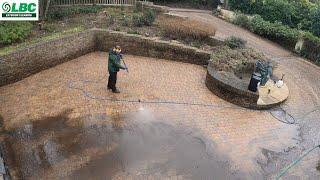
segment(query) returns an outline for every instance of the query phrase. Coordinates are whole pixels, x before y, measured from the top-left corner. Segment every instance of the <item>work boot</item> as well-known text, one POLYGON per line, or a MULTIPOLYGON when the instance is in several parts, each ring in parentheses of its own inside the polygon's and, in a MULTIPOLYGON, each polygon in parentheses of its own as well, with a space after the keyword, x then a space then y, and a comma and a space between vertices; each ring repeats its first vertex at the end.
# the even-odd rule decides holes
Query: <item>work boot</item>
POLYGON ((114 93, 119 93, 121 92, 117 89, 111 91, 114 93))
POLYGON ((107 89, 107 90, 111 90, 112 88, 108 86, 107 89))

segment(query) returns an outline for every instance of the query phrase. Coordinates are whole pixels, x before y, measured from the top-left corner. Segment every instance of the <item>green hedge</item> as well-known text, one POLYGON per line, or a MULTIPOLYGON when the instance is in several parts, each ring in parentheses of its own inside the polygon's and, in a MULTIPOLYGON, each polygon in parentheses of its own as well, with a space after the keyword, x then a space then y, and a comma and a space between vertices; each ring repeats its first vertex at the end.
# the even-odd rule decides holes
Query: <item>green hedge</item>
POLYGON ((29 22, 0 22, 0 46, 7 45, 17 42, 22 41, 32 32, 33 25, 29 22))
POLYGON ((292 28, 279 22, 272 23, 268 21, 265 21, 262 17, 258 15, 251 17, 240 13, 236 13, 236 17, 233 23, 238 25, 249 30, 254 33, 271 40, 293 51, 297 42, 300 38, 304 38, 305 42, 299 54, 309 59, 320 65, 320 38, 316 37, 311 33, 292 28))
POLYGON ((272 23, 264 20, 261 16, 257 15, 252 18, 250 25, 250 30, 255 33, 266 38, 276 42, 289 49, 292 50, 295 48, 295 45, 298 40, 300 35, 300 31, 296 29, 290 28, 290 27, 279 22, 272 23))
POLYGON ((257 15, 250 18, 246 15, 237 12, 235 20, 234 19, 233 23, 238 25, 249 30, 254 33, 271 40, 276 42, 289 49, 292 50, 295 48, 295 45, 298 40, 300 35, 300 31, 296 29, 290 28, 290 27, 279 22, 272 23, 268 21, 265 21, 261 16, 257 15))
POLYGON ((258 14, 265 20, 273 23, 277 21, 281 22, 286 25, 290 26, 290 27, 312 32, 315 35, 320 36, 320 4, 311 3, 307 0, 247 0, 230 0, 231 9, 240 11, 246 14, 258 14))
POLYGON ((83 14, 96 13, 100 11, 103 7, 101 6, 76 6, 72 7, 56 8, 53 8, 49 11, 48 16, 49 19, 56 20, 60 20, 64 18, 65 17, 78 14, 83 14))
POLYGON ((185 5, 190 6, 194 8, 215 8, 220 4, 220 0, 149 0, 157 4, 162 4, 167 5, 174 4, 178 5, 185 6, 185 5))

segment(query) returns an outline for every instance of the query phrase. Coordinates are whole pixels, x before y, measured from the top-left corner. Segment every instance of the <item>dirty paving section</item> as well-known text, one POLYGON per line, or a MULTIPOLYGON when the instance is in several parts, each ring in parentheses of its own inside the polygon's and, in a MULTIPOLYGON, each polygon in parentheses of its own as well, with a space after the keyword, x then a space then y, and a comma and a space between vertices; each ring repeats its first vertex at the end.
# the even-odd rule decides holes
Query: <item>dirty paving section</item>
POLYGON ((205 140, 192 132, 182 127, 175 127, 162 121, 155 120, 152 113, 147 110, 140 110, 140 111, 122 116, 109 117, 104 114, 89 115, 74 119, 68 119, 68 112, 64 112, 54 117, 48 117, 44 119, 32 121, 15 130, 6 132, 10 137, 7 145, 12 153, 13 167, 17 169, 20 177, 24 179, 51 179, 55 177, 77 179, 104 179, 105 177, 116 178, 126 178, 134 175, 139 178, 152 177, 159 177, 163 178, 174 177, 178 177, 192 179, 210 179, 213 175, 220 179, 231 175, 228 171, 228 164, 218 160, 220 157, 207 147, 205 140))
POLYGON ((205 85, 206 69, 202 66, 145 57, 126 55, 126 62, 130 69, 130 73, 120 72, 117 85, 120 89, 121 94, 114 94, 106 89, 107 73, 107 52, 94 52, 33 75, 18 82, 0 88, 0 113, 2 117, 5 143, 5 159, 13 179, 104 179, 108 177, 112 179, 249 179, 263 179, 267 176, 274 176, 277 171, 270 175, 263 174, 261 166, 267 164, 268 160, 262 150, 266 149, 270 151, 279 152, 295 147, 301 140, 298 125, 282 123, 267 111, 258 111, 241 108, 225 108, 234 106, 211 93, 205 85), (108 99, 134 99, 142 102, 163 101, 187 102, 191 104, 210 104, 215 106, 205 106, 182 104, 137 103, 110 101, 108 99), (81 90, 85 90, 93 97, 104 97, 100 99, 89 99, 81 90), (73 81, 75 89, 69 88, 68 83, 73 81))

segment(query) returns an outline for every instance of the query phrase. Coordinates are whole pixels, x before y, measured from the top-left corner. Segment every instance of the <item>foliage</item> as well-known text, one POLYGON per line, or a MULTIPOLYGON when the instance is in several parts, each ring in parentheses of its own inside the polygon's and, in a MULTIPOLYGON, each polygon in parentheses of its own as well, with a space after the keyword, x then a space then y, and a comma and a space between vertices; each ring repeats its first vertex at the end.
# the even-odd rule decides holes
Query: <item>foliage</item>
POLYGON ((112 29, 115 31, 121 31, 121 28, 118 26, 117 26, 112 29))
POLYGON ((48 32, 53 32, 57 29, 56 28, 55 24, 45 23, 44 22, 42 29, 48 32))
POLYGON ((320 8, 319 8, 315 9, 315 10, 311 12, 310 17, 311 21, 310 30, 309 28, 310 32, 311 32, 317 36, 320 37, 320 8))
POLYGON ((231 9, 241 11, 242 13, 249 14, 253 14, 255 9, 254 2, 256 1, 248 0, 229 0, 229 4, 231 8, 231 9))
POLYGON ((135 30, 131 29, 130 29, 126 32, 129 34, 135 34, 139 35, 139 32, 135 30))
POLYGON ((122 17, 121 25, 124 26, 129 26, 132 20, 131 17, 125 15, 123 16, 122 17))
POLYGON ((278 22, 272 23, 264 20, 261 16, 257 15, 256 17, 255 15, 251 21, 251 31, 259 35, 274 41, 290 49, 293 49, 300 35, 300 31, 296 29, 293 29, 286 25, 284 25, 280 22, 278 22))
POLYGON ((150 26, 151 26, 154 21, 155 21, 156 15, 155 11, 151 9, 146 9, 143 14, 144 22, 145 25, 150 26))
POLYGON ((74 27, 76 28, 69 29, 62 32, 51 33, 41 37, 33 39, 31 38, 24 42, 12 45, 6 46, 0 49, 0 56, 2 55, 6 55, 19 49, 22 49, 35 44, 41 42, 47 41, 59 38, 65 35, 84 31, 84 28, 82 27, 74 27))
POLYGON ((186 5, 195 8, 216 8, 219 3, 220 5, 220 0, 150 0, 156 3, 165 4, 165 5, 169 4, 186 5))
POLYGON ((300 54, 305 57, 313 61, 317 64, 320 65, 320 38, 318 38, 314 36, 310 33, 305 33, 304 35, 304 39, 305 41, 301 51, 300 54))
MULTIPOLYGON (((235 20, 232 22, 246 28, 254 33, 276 42, 292 50, 294 49, 297 42, 302 37, 305 41, 300 53, 303 56, 313 61, 317 64, 320 64, 320 38, 316 37, 312 33, 293 28, 291 28, 287 25, 285 25, 280 22, 276 22, 272 23, 268 21, 265 21, 260 15, 253 16, 251 20, 250 18, 246 19, 244 14, 238 13, 235 20)), ((319 25, 319 22, 315 22, 314 25, 315 26, 319 25)))
POLYGON ((241 38, 233 36, 230 37, 225 40, 225 45, 229 46, 232 49, 240 49, 245 48, 247 41, 241 38))
POLYGON ((11 44, 15 42, 22 41, 32 32, 33 25, 29 22, 0 22, 0 45, 6 45, 11 44))
POLYGON ((249 17, 247 15, 237 12, 234 21, 233 19, 233 23, 247 29, 250 29, 251 27, 251 21, 249 17))
POLYGON ((248 69, 252 70, 254 67, 255 62, 259 59, 264 61, 268 61, 267 57, 262 54, 264 53, 261 53, 250 48, 236 49, 231 49, 230 47, 226 46, 220 46, 214 49, 210 59, 211 63, 209 64, 211 65, 220 71, 235 72, 239 71, 241 69, 242 71, 246 69, 248 69))
POLYGON ((144 20, 143 15, 139 13, 135 13, 134 15, 133 13, 132 19, 133 25, 139 27, 143 26, 144 24, 144 20))
POLYGON ((114 12, 111 12, 107 14, 107 21, 109 25, 110 25, 114 24, 116 20, 116 16, 114 12))
POLYGON ((269 21, 273 23, 277 21, 294 28, 305 30, 309 31, 319 36, 320 32, 319 28, 320 20, 320 6, 310 2, 307 0, 230 0, 230 5, 233 10, 238 10, 246 14, 259 14, 264 20, 269 21))
POLYGON ((188 19, 172 18, 163 17, 159 18, 159 24, 163 33, 164 36, 169 38, 172 39, 177 39, 185 41, 206 41, 211 37, 209 36, 214 36, 216 31, 215 28, 211 27, 206 24, 201 22, 188 19))
POLYGON ((134 13, 132 17, 133 25, 138 27, 145 26, 143 25, 147 26, 151 26, 155 20, 156 16, 156 14, 154 10, 150 9, 145 9, 142 14, 140 13, 134 13))
POLYGON ((79 14, 83 14, 96 13, 104 7, 98 6, 71 6, 73 7, 58 8, 54 8, 50 9, 48 16, 49 19, 58 20, 60 20, 64 18, 65 17, 74 15, 79 14))

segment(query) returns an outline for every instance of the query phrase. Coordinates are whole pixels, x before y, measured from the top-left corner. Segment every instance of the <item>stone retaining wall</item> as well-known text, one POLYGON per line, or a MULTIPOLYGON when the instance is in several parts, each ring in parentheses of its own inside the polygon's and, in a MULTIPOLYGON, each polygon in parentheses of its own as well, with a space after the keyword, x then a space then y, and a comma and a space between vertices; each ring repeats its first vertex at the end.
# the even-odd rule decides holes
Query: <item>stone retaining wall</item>
POLYGON ((86 31, 84 32, 78 33, 70 35, 54 40, 52 40, 34 45, 8 54, 0 57, 0 86, 15 82, 41 71, 75 58, 86 54, 90 52, 94 51, 95 43, 94 39, 95 35, 93 31, 86 31))
POLYGON ((137 1, 136 4, 137 9, 142 10, 144 8, 151 9, 155 10, 156 13, 165 13, 169 12, 169 7, 165 6, 156 5, 152 2, 146 1, 137 1))
POLYGON ((87 31, 65 36, 61 38, 37 44, 8 54, 0 57, 0 86, 13 83, 43 70, 94 51, 107 51, 112 47, 117 44, 121 45, 125 51, 125 53, 136 55, 173 60, 200 65, 207 65, 210 58, 210 53, 191 47, 145 37, 138 35, 134 35, 121 32, 114 32, 98 29, 93 29, 87 31))
POLYGON ((144 56, 172 60, 179 61, 193 64, 202 65, 207 65, 210 58, 210 52, 203 51, 193 47, 187 46, 181 44, 177 44, 166 41, 158 40, 150 38, 137 35, 129 34, 121 32, 112 32, 105 30, 95 30, 96 34, 96 51, 107 51, 113 47, 117 44, 121 45, 123 50, 128 54, 144 56))

